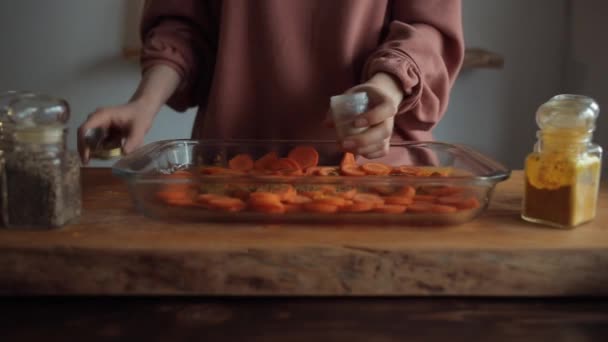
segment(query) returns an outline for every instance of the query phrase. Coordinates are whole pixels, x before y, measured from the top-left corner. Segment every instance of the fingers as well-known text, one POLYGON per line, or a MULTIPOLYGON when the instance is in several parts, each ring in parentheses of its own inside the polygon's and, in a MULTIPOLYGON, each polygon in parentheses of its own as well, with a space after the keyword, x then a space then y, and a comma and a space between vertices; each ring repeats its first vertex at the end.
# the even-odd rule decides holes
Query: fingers
POLYGON ((392 117, 376 125, 371 127, 362 133, 357 135, 346 137, 341 146, 346 150, 363 156, 367 158, 378 158, 388 154, 389 142, 393 130, 394 120, 392 117))
POLYGON ((79 153, 81 160, 84 165, 88 164, 90 157, 90 152, 88 147, 85 142, 85 136, 86 132, 90 129, 99 128, 108 129, 112 122, 112 115, 110 110, 103 109, 99 109, 89 115, 88 119, 79 127, 77 136, 77 145, 79 153))
POLYGON ((123 154, 128 154, 132 152, 143 144, 146 131, 145 127, 141 127, 142 125, 136 126, 131 129, 125 140, 123 144, 122 151, 123 149, 123 154))
POLYGON ((122 131, 128 132, 131 124, 129 118, 127 118, 128 113, 126 113, 118 107, 108 107, 110 108, 99 109, 89 115, 88 119, 79 127, 77 144, 81 160, 84 165, 88 164, 90 157, 89 145, 88 147, 85 140, 85 135, 88 130, 93 129, 100 128, 107 132, 113 127, 119 128, 122 131))
POLYGON ((386 120, 395 116, 396 112, 395 108, 387 101, 383 102, 357 117, 353 124, 355 128, 360 128, 378 125, 386 120))

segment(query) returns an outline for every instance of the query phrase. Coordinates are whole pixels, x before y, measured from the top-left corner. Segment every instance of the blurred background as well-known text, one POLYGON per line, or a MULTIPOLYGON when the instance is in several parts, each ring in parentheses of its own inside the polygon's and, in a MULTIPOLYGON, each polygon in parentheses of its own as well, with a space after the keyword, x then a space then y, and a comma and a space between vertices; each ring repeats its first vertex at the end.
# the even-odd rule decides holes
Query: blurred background
MULTIPOLYGON (((608 0, 463 0, 464 29, 467 46, 486 49, 502 55, 506 63, 502 69, 469 69, 462 72, 454 88, 448 113, 435 131, 437 140, 467 144, 513 168, 522 168, 525 155, 530 152, 535 141, 535 109, 557 93, 580 93, 594 97, 603 109, 608 108, 608 48, 606 43, 608 0)), ((21 89, 47 93, 67 99, 73 105, 69 141, 71 149, 76 147, 75 134, 77 128, 90 112, 101 106, 123 103, 128 100, 139 80, 140 74, 137 61, 124 58, 123 51, 133 40, 135 2, 128 0, 2 0, 0 4, 0 39, 2 46, 0 57, 0 90, 21 89)), ((195 110, 180 115, 164 107, 145 142, 189 137, 195 110)), ((595 141, 608 149, 608 114, 601 113, 595 141)), ((112 165, 97 161, 93 166, 112 165)))

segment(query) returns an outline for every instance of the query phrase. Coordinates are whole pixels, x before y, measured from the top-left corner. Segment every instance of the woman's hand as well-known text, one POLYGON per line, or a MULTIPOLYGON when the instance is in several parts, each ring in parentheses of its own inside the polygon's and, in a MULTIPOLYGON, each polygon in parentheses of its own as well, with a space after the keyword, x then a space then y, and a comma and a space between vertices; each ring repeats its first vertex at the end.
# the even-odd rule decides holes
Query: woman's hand
POLYGON ((399 84, 390 74, 378 73, 371 78, 368 82, 349 89, 345 94, 350 94, 358 92, 366 92, 369 99, 369 110, 356 118, 352 125, 356 128, 367 128, 364 132, 356 135, 345 137, 341 143, 342 148, 347 151, 357 154, 369 159, 379 158, 385 156, 388 152, 394 125, 394 118, 403 99, 404 95, 399 84))
POLYGON ((123 141, 122 145, 123 153, 128 154, 143 144, 145 135, 151 128, 158 109, 148 107, 141 101, 134 101, 127 104, 117 106, 101 108, 90 114, 88 118, 80 127, 78 133, 78 148, 82 162, 88 164, 90 151, 84 140, 84 136, 88 129, 101 128, 106 132, 111 131, 121 132, 123 141))
POLYGON ((157 114, 165 103, 177 88, 181 80, 179 75, 173 68, 163 65, 159 65, 149 69, 144 75, 137 90, 129 103, 123 105, 103 108, 99 109, 90 115, 86 121, 80 126, 78 133, 78 149, 83 163, 88 164, 90 152, 84 141, 85 132, 90 129, 100 128, 107 132, 113 130, 121 133, 122 149, 124 154, 128 154, 143 144, 145 135, 150 129, 157 114))

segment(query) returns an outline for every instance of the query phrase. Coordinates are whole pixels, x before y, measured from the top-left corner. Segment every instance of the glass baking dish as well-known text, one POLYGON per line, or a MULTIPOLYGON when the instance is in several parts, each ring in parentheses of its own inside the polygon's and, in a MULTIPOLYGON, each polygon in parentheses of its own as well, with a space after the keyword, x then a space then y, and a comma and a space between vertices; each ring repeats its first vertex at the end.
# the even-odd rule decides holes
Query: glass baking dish
MULTIPOLYGON (((460 224, 474 219, 486 210, 496 184, 507 179, 511 170, 466 146, 435 142, 415 142, 393 143, 389 157, 379 161, 395 170, 388 175, 345 176, 340 174, 340 164, 344 155, 334 141, 252 141, 172 140, 152 143, 119 160, 113 167, 113 174, 125 180, 137 209, 144 215, 155 219, 197 222, 320 223, 340 224, 345 223, 420 225, 449 225, 460 224), (248 154, 254 161, 272 151, 281 159, 297 146, 313 147, 319 154, 318 165, 337 167, 329 175, 315 176, 298 174, 230 173, 213 173, 207 171, 214 169, 226 170, 231 159, 238 155, 248 154), (255 192, 275 192, 283 196, 285 189, 321 203, 331 202, 331 206, 316 206, 308 203, 293 205, 283 202, 285 210, 259 210, 251 195, 255 192), (221 197, 227 202, 238 202, 239 207, 212 207, 202 199, 221 197), (167 194, 168 188, 173 195, 178 188, 182 198, 178 201, 170 201, 158 194, 167 194), (235 199, 226 201, 227 196, 235 199)), ((357 159, 358 166, 376 161, 357 159)))

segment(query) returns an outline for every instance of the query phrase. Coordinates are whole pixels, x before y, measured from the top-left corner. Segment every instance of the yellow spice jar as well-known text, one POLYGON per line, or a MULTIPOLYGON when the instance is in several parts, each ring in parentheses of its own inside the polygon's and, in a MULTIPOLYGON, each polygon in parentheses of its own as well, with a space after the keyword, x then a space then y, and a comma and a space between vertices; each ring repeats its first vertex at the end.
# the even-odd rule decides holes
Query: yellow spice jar
POLYGON ((591 142, 596 120, 599 114, 599 107, 593 99, 578 95, 559 95, 554 97, 540 107, 536 115, 536 120, 540 129, 537 134, 538 140, 533 153, 528 156, 525 163, 525 191, 522 212, 523 219, 532 222, 562 228, 571 228, 593 220, 596 214, 600 180, 602 149, 591 142))

